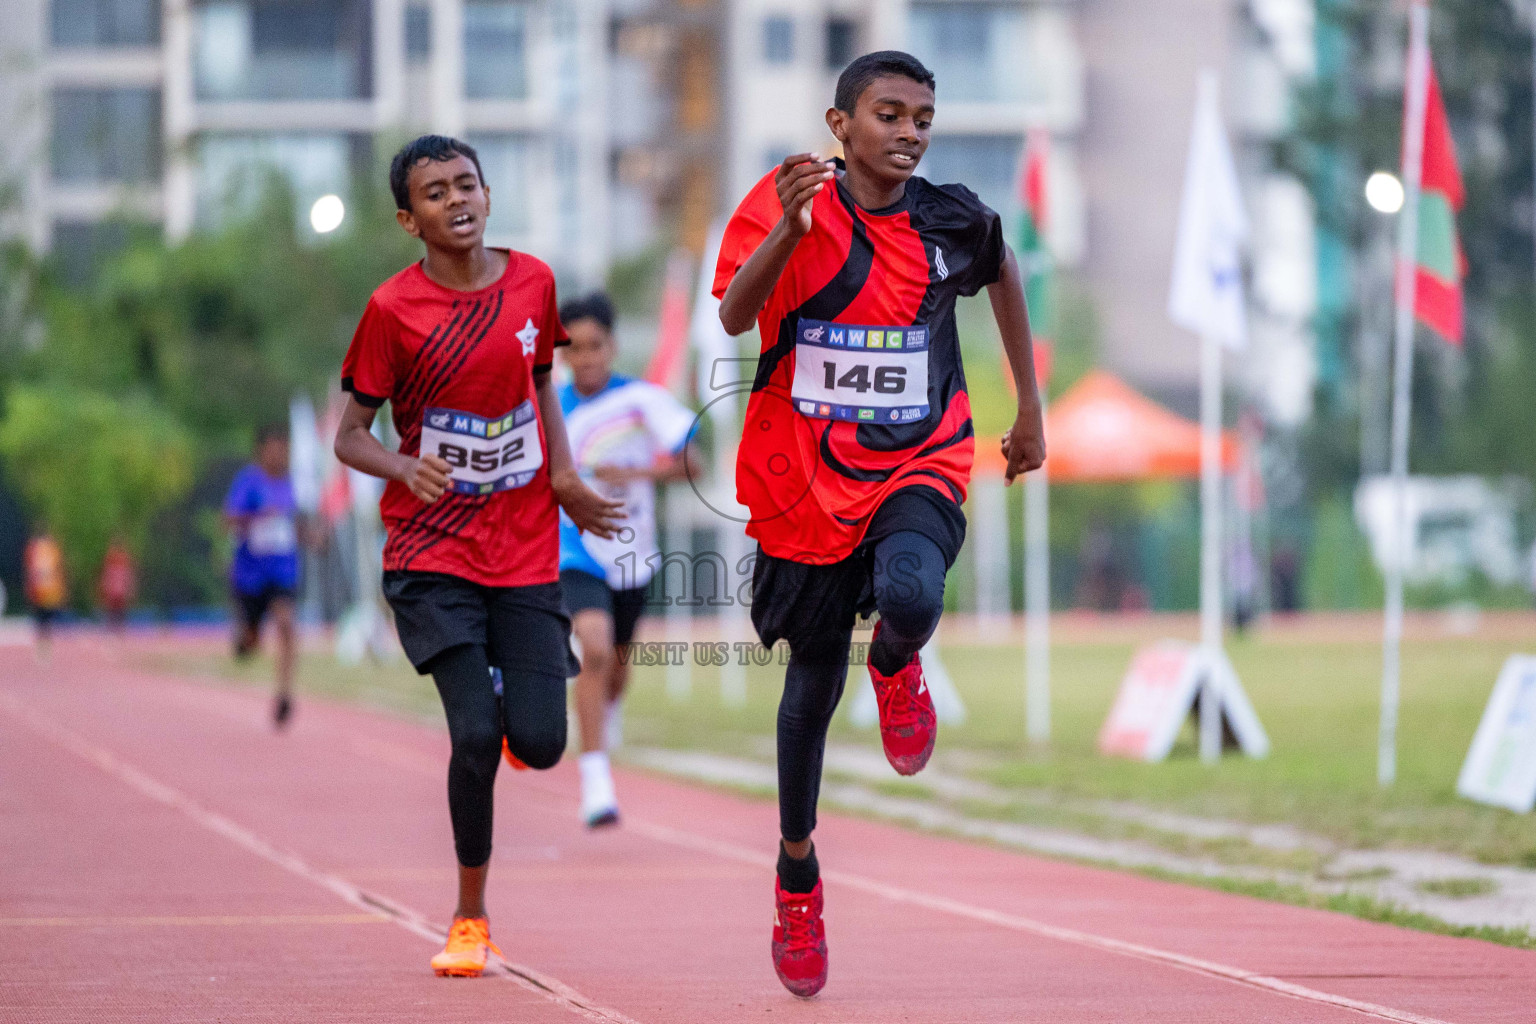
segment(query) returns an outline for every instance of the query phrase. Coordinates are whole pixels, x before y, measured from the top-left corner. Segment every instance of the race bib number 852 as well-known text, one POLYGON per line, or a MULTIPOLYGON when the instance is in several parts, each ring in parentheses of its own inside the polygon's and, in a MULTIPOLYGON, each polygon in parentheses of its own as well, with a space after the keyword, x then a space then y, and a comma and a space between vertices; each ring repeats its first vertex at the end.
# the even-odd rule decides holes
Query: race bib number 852
POLYGON ((451 490, 466 494, 485 494, 522 487, 531 481, 543 462, 535 407, 530 399, 504 416, 490 419, 450 409, 430 408, 424 412, 420 451, 424 455, 437 455, 450 465, 451 490))
POLYGON ((792 391, 795 406, 804 416, 887 425, 924 420, 928 414, 928 329, 924 324, 901 327, 865 326, 801 319, 796 330, 796 360, 792 391))

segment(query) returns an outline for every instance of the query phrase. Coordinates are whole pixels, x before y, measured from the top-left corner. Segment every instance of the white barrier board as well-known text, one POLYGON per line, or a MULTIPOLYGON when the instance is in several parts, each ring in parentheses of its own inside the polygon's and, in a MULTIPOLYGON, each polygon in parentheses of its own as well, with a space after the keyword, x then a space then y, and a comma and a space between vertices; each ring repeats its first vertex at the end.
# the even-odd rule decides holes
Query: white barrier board
POLYGON ((1200 696, 1208 688, 1214 688, 1220 702, 1225 732, 1248 757, 1265 757, 1270 749, 1269 740, 1226 655, 1177 641, 1164 641, 1139 649, 1122 682, 1117 698, 1099 735, 1098 746, 1100 753, 1154 762, 1166 759, 1186 719, 1197 710, 1200 696))
POLYGON ((1507 660, 1498 678, 1458 779, 1457 792, 1466 798, 1523 813, 1529 813, 1536 804, 1536 656, 1514 655, 1507 660))

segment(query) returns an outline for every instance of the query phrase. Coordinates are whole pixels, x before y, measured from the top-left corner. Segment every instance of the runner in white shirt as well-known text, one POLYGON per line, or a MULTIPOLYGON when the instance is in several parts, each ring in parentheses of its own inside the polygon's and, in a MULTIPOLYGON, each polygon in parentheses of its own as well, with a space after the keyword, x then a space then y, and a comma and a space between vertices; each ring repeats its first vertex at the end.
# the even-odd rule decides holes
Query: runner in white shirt
POLYGON ((559 392, 574 461, 586 482, 601 494, 623 500, 627 518, 612 541, 580 533, 562 513, 560 540, 560 577, 565 603, 582 650, 582 670, 576 681, 576 708, 581 737, 582 818, 589 828, 617 823, 618 807, 607 755, 609 722, 615 722, 628 674, 628 659, 618 655, 632 640, 660 554, 656 536, 655 483, 684 479, 695 415, 660 386, 614 374, 613 306, 604 294, 596 294, 563 304, 559 315, 572 343, 561 354, 573 378, 559 392))

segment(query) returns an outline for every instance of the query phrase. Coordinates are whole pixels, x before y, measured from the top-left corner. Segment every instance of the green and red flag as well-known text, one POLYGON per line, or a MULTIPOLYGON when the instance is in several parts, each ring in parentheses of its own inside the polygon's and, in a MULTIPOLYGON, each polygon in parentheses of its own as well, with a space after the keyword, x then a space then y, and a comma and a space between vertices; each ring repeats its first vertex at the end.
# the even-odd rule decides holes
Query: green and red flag
POLYGON ((1428 65, 1427 100, 1423 145, 1422 184, 1419 213, 1414 312, 1417 319, 1456 346, 1462 345, 1464 334, 1464 306, 1462 282, 1467 268, 1457 231, 1455 216, 1465 204, 1465 190, 1456 160, 1455 148, 1437 75, 1431 60, 1428 65))
POLYGON ((670 391, 676 391, 681 383, 681 374, 687 360, 689 325, 689 290, 692 272, 690 258, 684 250, 677 250, 668 258, 661 297, 655 345, 643 374, 645 380, 670 391))
MULTIPOLYGON (((1020 210, 1016 249, 1025 285, 1027 305, 1035 352, 1037 382, 1043 388, 1050 375, 1051 355, 1056 331, 1054 265, 1047 238, 1049 135, 1043 130, 1031 130, 1028 135, 1017 185, 1017 194, 1020 210)), ((1005 374, 1011 385, 1012 376, 1005 374)))

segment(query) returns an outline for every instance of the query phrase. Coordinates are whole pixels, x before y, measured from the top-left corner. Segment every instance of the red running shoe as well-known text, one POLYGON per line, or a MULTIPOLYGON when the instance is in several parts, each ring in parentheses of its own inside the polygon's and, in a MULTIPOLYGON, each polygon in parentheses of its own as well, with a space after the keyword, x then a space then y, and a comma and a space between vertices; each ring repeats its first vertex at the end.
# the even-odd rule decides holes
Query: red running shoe
POLYGON ((782 984, 794 995, 804 998, 814 996, 824 987, 828 974, 828 954, 822 917, 823 905, 823 887, 819 880, 810 894, 786 893, 775 878, 776 910, 771 949, 776 973, 782 984))
MULTIPOLYGON (((935 747, 937 723, 935 708, 923 675, 919 655, 914 653, 907 664, 893 676, 885 676, 870 663, 868 668, 877 698, 883 748, 889 762, 900 775, 909 776, 918 773, 927 763, 935 747)), ((876 622, 872 641, 877 640, 883 623, 876 622)))

